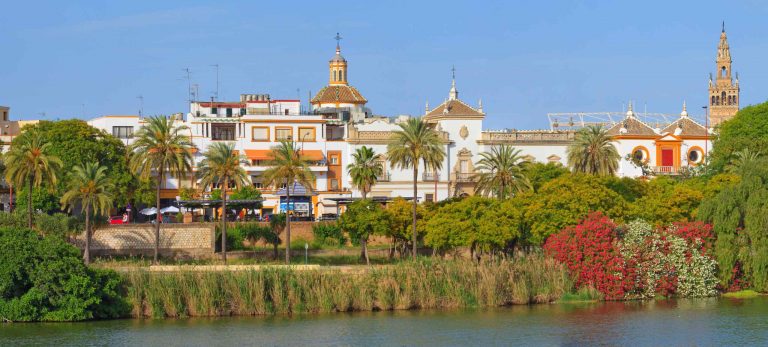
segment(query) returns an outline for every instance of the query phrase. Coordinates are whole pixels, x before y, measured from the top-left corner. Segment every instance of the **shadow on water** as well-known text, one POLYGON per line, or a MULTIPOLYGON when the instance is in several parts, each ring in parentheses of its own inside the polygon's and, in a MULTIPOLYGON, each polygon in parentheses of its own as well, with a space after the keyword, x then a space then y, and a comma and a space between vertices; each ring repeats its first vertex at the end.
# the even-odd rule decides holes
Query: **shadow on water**
POLYGON ((116 345, 149 346, 236 345, 508 345, 592 345, 597 344, 620 345, 768 345, 768 297, 744 300, 724 299, 699 299, 557 304, 524 306, 492 309, 430 310, 414 311, 372 312, 261 317, 242 317, 148 320, 122 320, 76 323, 0 324, 0 346, 23 345, 59 346, 116 345))

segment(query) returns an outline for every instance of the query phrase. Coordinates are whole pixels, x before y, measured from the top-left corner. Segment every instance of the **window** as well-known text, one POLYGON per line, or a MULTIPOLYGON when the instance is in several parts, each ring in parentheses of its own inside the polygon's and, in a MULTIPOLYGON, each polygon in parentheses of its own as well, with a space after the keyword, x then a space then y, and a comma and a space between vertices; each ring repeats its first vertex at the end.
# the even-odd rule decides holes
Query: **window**
POLYGON ((301 142, 312 142, 316 141, 316 128, 314 127, 299 127, 298 136, 298 140, 301 142))
POLYGON ((639 146, 633 149, 631 153, 632 157, 633 160, 644 164, 648 162, 649 158, 649 153, 648 151, 645 147, 639 146))
POLYGON ((289 115, 289 109, 285 109, 284 111, 284 115, 289 115))
POLYGON ((292 128, 276 128, 275 131, 275 139, 278 141, 289 141, 293 139, 292 136, 292 128))
POLYGON ((269 127, 253 127, 252 130, 252 141, 257 142, 255 141, 267 142, 270 140, 269 135, 269 127))
POLYGON ((246 115, 246 110, 245 108, 241 108, 240 111, 240 116, 242 116, 246 115))
POLYGON ((461 160, 460 163, 460 173, 469 173, 469 161, 467 160, 461 160))
POLYGON ((337 72, 335 69, 333 72, 333 80, 336 81, 337 81, 337 72))
POLYGON ((328 190, 334 191, 338 191, 339 189, 339 181, 335 179, 333 179, 329 181, 330 183, 330 189, 328 190))
POLYGON ((218 114, 218 108, 216 107, 212 107, 211 110, 211 114, 216 115, 218 114))
POLYGON ((428 193, 426 194, 425 195, 425 201, 432 202, 434 202, 434 195, 432 193, 428 193))
POLYGON ((326 128, 326 139, 330 141, 339 141, 344 139, 344 128, 343 126, 333 125, 327 125, 326 128))
POLYGON ((232 117, 233 113, 233 112, 232 108, 227 108, 226 111, 226 116, 228 117, 232 117))
POLYGON ((212 140, 225 141, 235 141, 235 124, 211 124, 212 140))
POLYGON ((688 151, 687 156, 688 161, 690 165, 695 165, 699 164, 703 161, 703 157, 704 157, 703 151, 700 147, 696 146, 694 146, 688 151))
POLYGON ((336 154, 332 154, 329 159, 330 165, 339 165, 339 156, 336 154))
POLYGON ((113 126, 113 136, 114 136, 120 139, 128 139, 133 138, 133 127, 131 126, 113 126))

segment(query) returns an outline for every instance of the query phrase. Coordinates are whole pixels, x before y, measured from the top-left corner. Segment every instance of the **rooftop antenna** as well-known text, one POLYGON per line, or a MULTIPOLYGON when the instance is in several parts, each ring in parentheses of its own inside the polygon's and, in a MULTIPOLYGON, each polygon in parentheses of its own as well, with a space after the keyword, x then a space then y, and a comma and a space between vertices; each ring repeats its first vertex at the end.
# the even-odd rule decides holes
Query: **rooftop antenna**
POLYGON ((143 115, 144 102, 144 98, 142 95, 138 95, 140 96, 137 96, 137 100, 138 98, 140 102, 139 115, 141 118, 143 115))
POLYGON ((194 101, 198 100, 199 96, 199 84, 192 84, 192 91, 191 96, 192 94, 192 100, 194 101))
POLYGON ((190 105, 193 101, 193 97, 192 93, 193 93, 191 81, 191 71, 189 68, 185 68, 181 70, 186 73, 185 79, 187 80, 188 84, 188 95, 189 99, 188 101, 190 105))
POLYGON ((215 67, 216 73, 216 90, 214 95, 217 101, 219 97, 219 64, 213 64, 212 67, 215 67))

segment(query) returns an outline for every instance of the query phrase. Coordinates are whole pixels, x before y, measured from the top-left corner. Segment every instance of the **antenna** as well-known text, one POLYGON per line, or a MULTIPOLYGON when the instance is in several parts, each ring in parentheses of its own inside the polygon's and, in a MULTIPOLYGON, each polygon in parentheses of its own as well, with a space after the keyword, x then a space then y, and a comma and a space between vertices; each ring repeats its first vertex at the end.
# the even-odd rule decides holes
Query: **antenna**
POLYGON ((139 95, 138 97, 137 95, 137 99, 139 99, 140 103, 139 113, 139 117, 142 117, 143 115, 144 102, 144 98, 143 95, 139 95))
POLYGON ((191 81, 191 71, 189 68, 185 68, 181 70, 186 73, 185 79, 187 80, 188 84, 188 95, 189 99, 188 101, 190 105, 193 101, 193 97, 192 93, 193 93, 191 81))
POLYGON ((192 84, 192 92, 191 90, 192 100, 194 101, 198 100, 199 96, 199 84, 192 84))
POLYGON ((216 100, 220 99, 219 98, 219 64, 213 64, 212 67, 215 67, 216 71, 216 90, 214 95, 216 100))

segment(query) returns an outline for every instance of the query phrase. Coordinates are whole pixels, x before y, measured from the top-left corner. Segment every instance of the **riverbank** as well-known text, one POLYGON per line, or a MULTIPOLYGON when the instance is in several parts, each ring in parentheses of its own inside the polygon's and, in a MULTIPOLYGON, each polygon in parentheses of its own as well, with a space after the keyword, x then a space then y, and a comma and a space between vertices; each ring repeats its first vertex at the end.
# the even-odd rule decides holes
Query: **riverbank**
POLYGON ((521 304, 554 302, 571 289, 572 283, 564 267, 553 260, 540 257, 529 257, 510 261, 475 263, 467 261, 448 261, 427 259, 382 267, 373 267, 368 271, 353 274, 331 269, 295 271, 291 269, 267 267, 258 271, 194 272, 189 271, 152 273, 141 268, 123 273, 132 317, 185 317, 308 313, 480 307, 493 307, 521 304))

